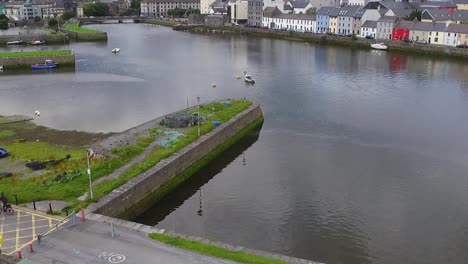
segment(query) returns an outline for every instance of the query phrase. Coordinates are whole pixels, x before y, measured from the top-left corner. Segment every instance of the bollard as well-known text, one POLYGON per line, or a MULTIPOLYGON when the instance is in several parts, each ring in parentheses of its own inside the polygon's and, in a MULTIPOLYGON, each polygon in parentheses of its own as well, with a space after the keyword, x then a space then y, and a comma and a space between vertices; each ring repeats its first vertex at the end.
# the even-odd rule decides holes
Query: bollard
POLYGON ((30 252, 33 253, 34 251, 33 250, 33 246, 31 242, 29 245, 30 252))
POLYGON ((66 216, 70 215, 68 213, 68 208, 65 208, 66 216))
POLYGON ((81 221, 84 222, 85 220, 85 215, 83 207, 81 210, 81 221))
POLYGON ((35 211, 36 209, 36 207, 35 200, 33 200, 33 207, 35 211))
POLYGON ((18 207, 18 201, 16 193, 15 196, 15 203, 18 207))
POLYGON ((18 252, 18 258, 21 259, 22 259, 22 254, 20 249, 18 252))
POLYGON ((53 212, 52 207, 50 202, 49 204, 50 214, 54 213, 53 212))

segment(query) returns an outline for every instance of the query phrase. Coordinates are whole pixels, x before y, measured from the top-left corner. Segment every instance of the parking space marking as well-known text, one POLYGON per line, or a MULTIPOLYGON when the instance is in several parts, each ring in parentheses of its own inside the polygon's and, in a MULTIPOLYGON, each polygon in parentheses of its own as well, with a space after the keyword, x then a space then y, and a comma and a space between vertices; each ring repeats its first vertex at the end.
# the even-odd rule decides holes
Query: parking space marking
MULTIPOLYGON (((20 215, 21 211, 17 211, 17 219, 16 234, 16 248, 18 248, 19 240, 19 229, 20 215)), ((7 233, 9 232, 4 232, 7 233)))
POLYGON ((32 238, 35 238, 36 236, 35 228, 36 229, 35 223, 36 225, 35 220, 35 215, 31 215, 32 219, 31 218, 32 230, 32 238))

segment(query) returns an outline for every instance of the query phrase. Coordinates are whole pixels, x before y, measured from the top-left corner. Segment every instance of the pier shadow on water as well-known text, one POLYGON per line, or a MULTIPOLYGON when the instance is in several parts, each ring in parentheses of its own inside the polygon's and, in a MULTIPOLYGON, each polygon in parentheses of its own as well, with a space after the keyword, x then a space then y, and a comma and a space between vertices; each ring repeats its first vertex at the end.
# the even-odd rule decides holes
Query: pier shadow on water
POLYGON ((211 161, 205 166, 195 173, 187 180, 158 202, 150 206, 145 212, 130 219, 131 221, 154 226, 158 224, 166 218, 171 213, 181 206, 186 200, 197 194, 198 190, 206 184, 237 158, 242 155, 242 153, 251 147, 258 139, 262 125, 259 125, 234 144, 211 161))

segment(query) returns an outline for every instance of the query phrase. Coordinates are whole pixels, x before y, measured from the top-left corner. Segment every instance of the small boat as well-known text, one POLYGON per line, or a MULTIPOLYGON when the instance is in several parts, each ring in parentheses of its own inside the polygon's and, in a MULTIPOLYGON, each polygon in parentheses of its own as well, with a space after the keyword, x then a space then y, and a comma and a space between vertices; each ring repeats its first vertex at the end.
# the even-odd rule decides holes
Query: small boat
POLYGON ((244 71, 245 82, 253 84, 255 83, 255 81, 252 77, 252 76, 248 74, 245 72, 244 71))
POLYGON ((29 43, 32 45, 43 45, 47 42, 44 40, 36 40, 29 43))
POLYGON ((112 53, 116 54, 120 52, 120 48, 114 48, 113 50, 112 48, 112 53))
POLYGON ((31 69, 34 70, 39 70, 56 69, 58 66, 59 65, 51 60, 46 60, 44 64, 35 64, 31 65, 31 69))
POLYGON ((382 43, 378 43, 374 44, 371 44, 371 48, 378 50, 387 50, 388 48, 387 46, 382 43))
POLYGON ((0 72, 3 72, 4 70, 4 66, 2 65, 0 65, 0 72))
POLYGON ((23 43, 23 41, 21 40, 16 40, 12 41, 8 41, 7 44, 8 45, 22 45, 23 43))

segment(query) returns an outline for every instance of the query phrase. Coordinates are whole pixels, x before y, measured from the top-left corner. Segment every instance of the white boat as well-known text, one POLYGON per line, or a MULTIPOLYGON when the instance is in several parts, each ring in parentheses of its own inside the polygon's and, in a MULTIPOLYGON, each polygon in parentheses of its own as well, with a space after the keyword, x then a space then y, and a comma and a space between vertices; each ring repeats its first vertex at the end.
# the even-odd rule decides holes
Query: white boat
POLYGON ((112 53, 114 53, 115 54, 120 52, 120 48, 114 48, 113 50, 112 48, 112 53))
POLYGON ((371 44, 371 48, 379 50, 387 50, 388 48, 387 46, 382 43, 374 43, 376 44, 371 44))
POLYGON ((251 84, 255 83, 255 81, 252 77, 252 76, 248 74, 245 72, 244 71, 245 82, 249 83, 253 83, 251 84))
POLYGON ((42 45, 46 43, 45 40, 36 40, 34 41, 33 41, 29 44, 34 45, 42 45))
POLYGON ((16 40, 12 41, 8 41, 7 44, 8 45, 19 45, 23 44, 23 41, 21 40, 16 40))

